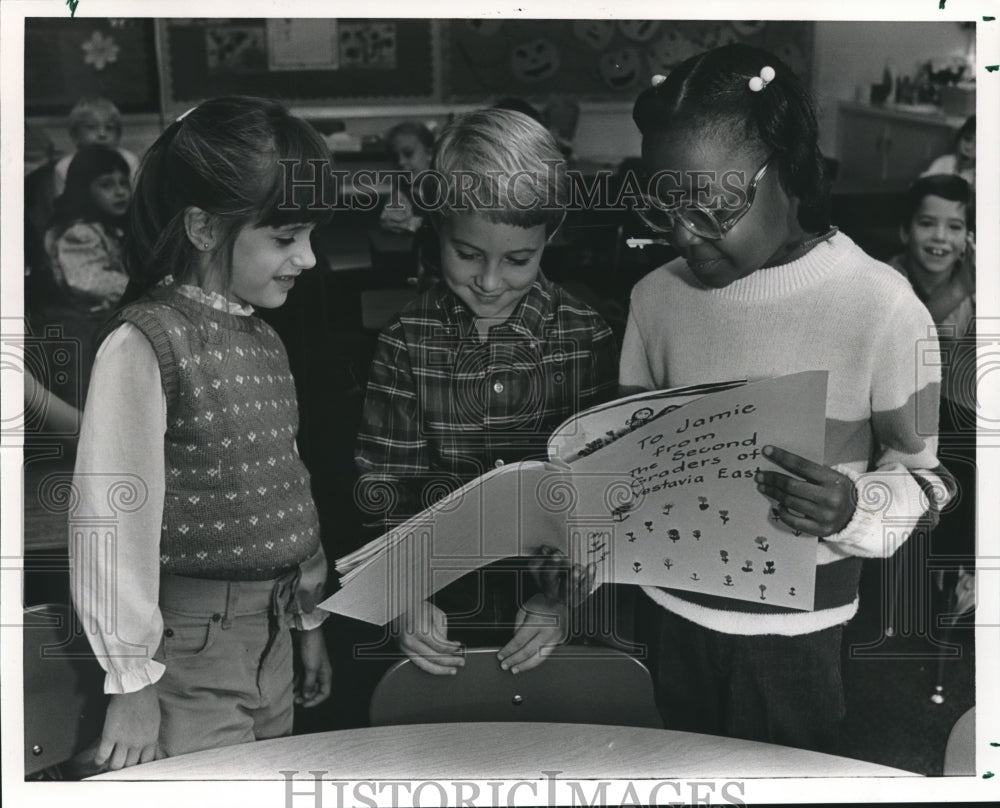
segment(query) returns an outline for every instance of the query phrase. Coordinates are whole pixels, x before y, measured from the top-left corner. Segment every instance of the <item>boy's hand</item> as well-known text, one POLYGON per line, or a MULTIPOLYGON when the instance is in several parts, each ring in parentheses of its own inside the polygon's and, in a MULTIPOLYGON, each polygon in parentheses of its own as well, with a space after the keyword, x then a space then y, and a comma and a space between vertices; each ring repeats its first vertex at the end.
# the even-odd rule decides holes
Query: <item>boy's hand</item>
POLYGON ((112 771, 140 763, 146 763, 162 757, 157 743, 160 724, 160 706, 155 685, 149 685, 140 690, 130 693, 112 695, 108 705, 102 736, 94 760, 98 766, 108 766, 112 771))
POLYGON ((509 670, 514 674, 533 669, 542 663, 551 653, 553 648, 564 643, 568 639, 569 631, 568 607, 564 602, 549 598, 540 593, 535 595, 519 610, 516 620, 517 627, 513 637, 498 653, 502 669, 509 670))
POLYGON ((856 504, 855 489, 850 478, 830 468, 774 446, 765 446, 762 451, 767 459, 805 479, 799 479, 774 471, 758 471, 755 478, 758 490, 778 503, 780 521, 795 529, 821 538, 840 532, 853 517, 856 504))
POLYGON ((397 618, 394 625, 399 637, 400 648, 419 668, 431 674, 442 675, 456 674, 465 663, 462 644, 447 639, 447 616, 441 609, 428 601, 423 601, 416 609, 397 618))
POLYGON ((315 706, 323 702, 330 696, 332 688, 332 668, 320 627, 305 631, 298 631, 299 651, 302 664, 302 675, 296 687, 295 702, 306 708, 315 706))

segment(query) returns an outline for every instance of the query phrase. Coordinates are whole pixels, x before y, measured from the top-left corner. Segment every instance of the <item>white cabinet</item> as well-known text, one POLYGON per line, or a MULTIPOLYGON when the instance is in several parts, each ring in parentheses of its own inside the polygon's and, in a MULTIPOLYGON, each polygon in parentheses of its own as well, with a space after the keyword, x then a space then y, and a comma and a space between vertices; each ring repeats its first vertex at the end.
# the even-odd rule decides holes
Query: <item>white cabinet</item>
POLYGON ((965 119, 936 113, 919 113, 889 106, 879 107, 853 102, 841 102, 838 111, 838 155, 840 162, 839 180, 858 180, 915 179, 936 157, 953 151, 954 135, 965 119))

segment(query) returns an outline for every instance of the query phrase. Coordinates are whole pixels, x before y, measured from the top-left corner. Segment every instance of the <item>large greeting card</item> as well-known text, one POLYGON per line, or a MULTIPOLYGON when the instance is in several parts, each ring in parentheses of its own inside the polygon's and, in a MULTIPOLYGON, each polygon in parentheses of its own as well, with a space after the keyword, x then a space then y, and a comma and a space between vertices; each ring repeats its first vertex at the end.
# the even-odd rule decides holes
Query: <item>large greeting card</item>
POLYGON ((813 609, 816 539, 793 531, 778 520, 773 502, 757 491, 754 474, 758 468, 775 468, 761 453, 765 445, 776 445, 814 461, 823 462, 827 372, 813 371, 747 384, 738 382, 640 394, 580 413, 556 430, 549 443, 550 463, 529 462, 509 465, 476 479, 375 541, 336 562, 342 589, 320 605, 327 610, 383 625, 463 574, 505 557, 529 556, 544 544, 564 551, 573 563, 586 567, 593 581, 661 586, 805 610, 813 609))

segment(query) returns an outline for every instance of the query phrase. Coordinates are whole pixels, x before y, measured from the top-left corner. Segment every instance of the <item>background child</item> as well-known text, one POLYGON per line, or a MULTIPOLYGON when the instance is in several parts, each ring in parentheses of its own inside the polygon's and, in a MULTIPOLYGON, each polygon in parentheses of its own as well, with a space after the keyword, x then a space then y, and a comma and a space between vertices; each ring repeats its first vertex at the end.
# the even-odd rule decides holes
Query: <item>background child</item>
POLYGON ((926 176, 938 174, 950 174, 959 176, 967 182, 971 187, 975 188, 976 144, 976 115, 971 115, 957 132, 955 139, 955 148, 953 153, 944 155, 934 160, 921 176, 926 176))
POLYGON ((887 556, 927 515, 929 491, 946 475, 935 458, 938 369, 914 364, 915 344, 928 338, 929 317, 898 274, 864 254, 851 240, 828 225, 826 183, 814 112, 802 83, 772 54, 749 46, 731 45, 692 57, 638 98, 632 115, 642 135, 642 157, 648 172, 679 171, 678 198, 667 207, 664 195, 646 215, 682 255, 645 277, 633 291, 619 377, 624 388, 658 388, 735 378, 760 379, 813 369, 829 370, 826 447, 822 465, 770 446, 764 455, 790 472, 758 471, 758 490, 777 504, 782 523, 817 537, 815 610, 801 612, 650 586, 638 605, 637 634, 648 643, 659 708, 668 728, 728 735, 806 748, 833 750, 844 709, 840 664, 842 624, 855 614, 862 556, 887 556))
POLYGON ((75 477, 81 519, 103 514, 117 501, 117 543, 111 548, 79 535, 71 551, 74 602, 106 674, 105 692, 112 693, 97 758, 115 768, 169 755, 288 734, 292 728, 293 690, 290 622, 295 621, 303 670, 296 700, 310 707, 329 696, 331 672, 313 604, 322 593, 327 570, 307 473, 294 446, 298 424, 296 395, 284 347, 271 327, 252 315, 253 307, 280 307, 299 274, 314 265, 309 233, 325 212, 306 208, 310 199, 286 198, 283 158, 298 166, 330 158, 321 137, 275 102, 235 96, 207 101, 168 127, 148 152, 133 200, 128 270, 142 297, 122 310, 98 353, 80 437, 75 477), (131 488, 135 499, 111 497, 115 487, 131 488))
MULTIPOLYGON (((386 141, 395 158, 397 166, 401 171, 409 172, 410 179, 430 167, 434 148, 434 135, 428 127, 418 122, 406 121, 391 128, 386 136, 386 141)), ((393 232, 406 232, 413 233, 420 229, 424 219, 414 210, 410 190, 410 182, 406 181, 400 196, 398 205, 384 207, 380 215, 380 227, 393 232)))
MULTIPOLYGON (((938 174, 923 177, 913 184, 906 194, 900 232, 906 250, 889 263, 907 277, 917 295, 927 308, 937 326, 943 356, 940 419, 940 457, 957 479, 958 493, 933 533, 933 550, 935 554, 958 556, 965 560, 963 575, 972 575, 975 552, 976 408, 975 267, 974 244, 970 230, 975 221, 972 189, 965 180, 955 175, 938 174)), ((957 592, 970 592, 972 587, 958 584, 957 592)), ((948 590, 954 589, 954 576, 948 576, 948 590)))
POLYGON ((129 280, 124 268, 124 247, 127 209, 131 197, 130 168, 118 152, 103 145, 90 145, 79 149, 71 165, 63 194, 57 199, 52 227, 46 232, 45 243, 54 275, 77 300, 94 309, 108 309, 118 302, 129 280))
MULTIPOLYGON (((546 456, 546 440, 551 430, 573 413, 606 399, 614 390, 616 351, 611 332, 599 316, 541 275, 540 264, 545 245, 563 219, 566 194, 564 162, 549 132, 522 113, 493 109, 461 115, 442 132, 433 163, 443 182, 435 191, 434 222, 439 237, 442 280, 399 313, 380 334, 370 376, 356 455, 361 508, 389 519, 375 526, 380 529, 429 505, 426 496, 454 488, 504 463, 546 456), (476 193, 457 195, 457 186, 470 176, 480 179, 476 193), (388 486, 396 506, 392 511, 378 504, 381 486, 388 486)), ((400 646, 424 671, 453 674, 463 663, 458 635, 477 645, 501 645, 501 666, 514 672, 539 665, 551 645, 566 638, 566 609, 553 592, 539 592, 517 608, 518 563, 500 563, 454 582, 420 610, 401 619, 400 646)))
MULTIPOLYGON (((139 164, 136 155, 120 146, 122 131, 121 115, 116 105, 108 99, 98 97, 81 99, 72 109, 69 116, 69 135, 76 149, 93 144, 101 144, 118 151, 127 164, 129 177, 135 177, 139 164)), ((74 157, 74 152, 63 157, 56 163, 54 171, 54 192, 57 197, 64 192, 69 166, 74 157)))

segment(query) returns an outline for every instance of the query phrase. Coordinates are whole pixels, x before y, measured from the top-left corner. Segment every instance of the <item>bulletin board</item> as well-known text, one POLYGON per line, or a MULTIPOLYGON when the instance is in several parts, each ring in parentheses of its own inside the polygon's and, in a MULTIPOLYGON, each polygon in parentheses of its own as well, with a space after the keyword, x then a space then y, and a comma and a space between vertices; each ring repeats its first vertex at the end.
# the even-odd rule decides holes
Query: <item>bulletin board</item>
MULTIPOLYGON (((274 64, 278 52, 295 53, 295 46, 277 47, 273 36, 276 21, 249 19, 168 19, 157 22, 164 59, 163 93, 166 112, 178 111, 210 97, 228 94, 249 94, 276 98, 288 102, 312 104, 349 101, 360 103, 410 102, 437 99, 434 68, 436 44, 430 19, 317 19, 313 27, 334 32, 335 39, 327 56, 312 50, 309 57, 315 64, 274 64)), ((304 36, 310 27, 310 20, 296 19, 297 35, 304 36)))
POLYGON ((451 101, 465 101, 505 95, 535 96, 571 95, 578 100, 633 100, 638 90, 647 86, 652 74, 665 74, 682 61, 702 51, 732 42, 744 42, 773 51, 807 82, 811 71, 813 40, 813 23, 796 21, 555 20, 473 19, 445 21, 442 37, 444 44, 443 70, 444 98, 451 101))
POLYGON ((80 98, 99 96, 112 100, 123 113, 157 113, 160 108, 158 73, 154 40, 154 23, 152 19, 138 18, 118 19, 72 18, 26 18, 24 39, 25 67, 25 115, 65 115, 80 98))

